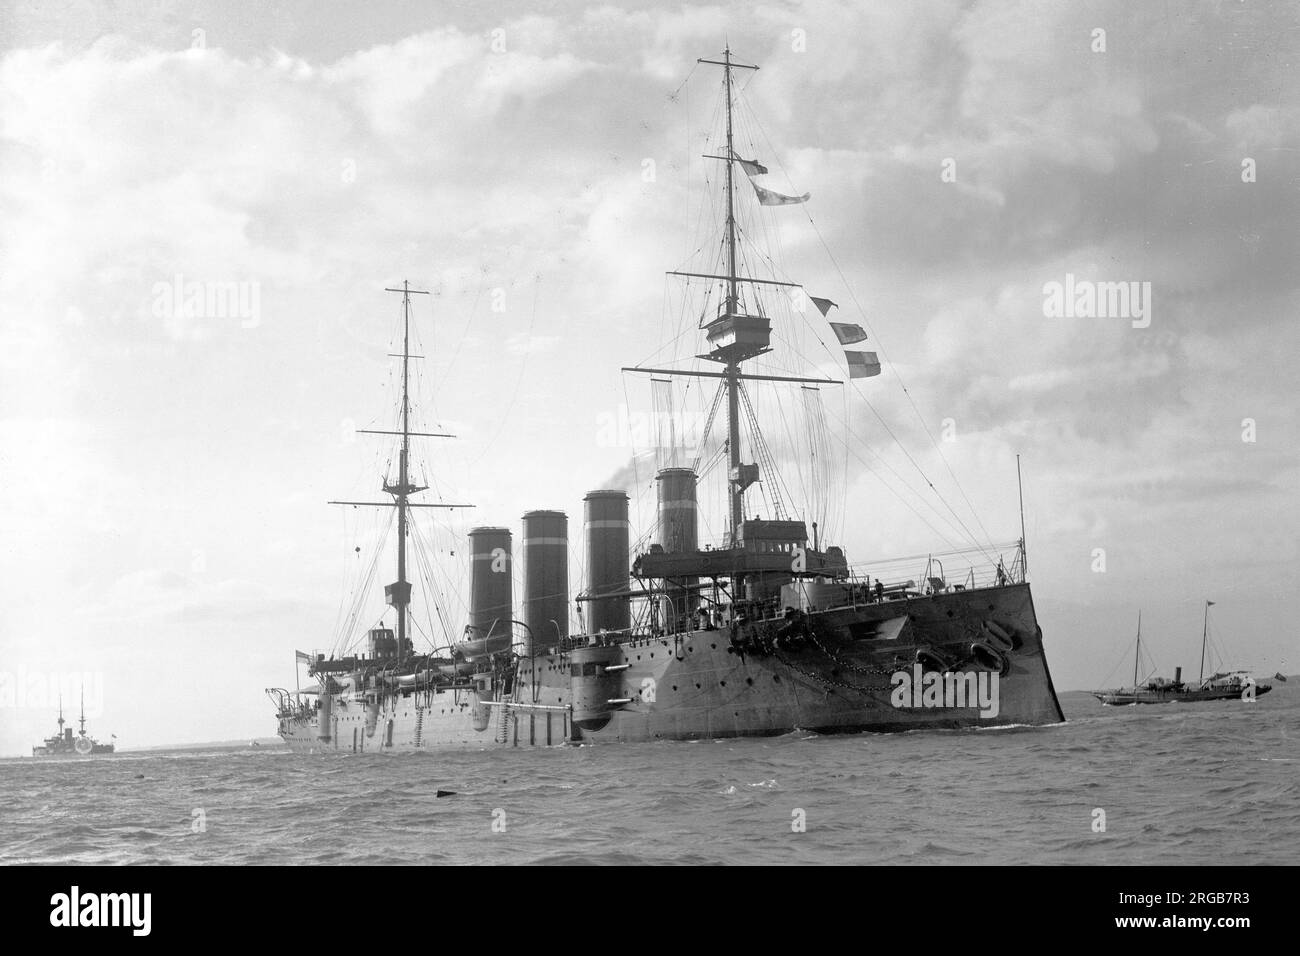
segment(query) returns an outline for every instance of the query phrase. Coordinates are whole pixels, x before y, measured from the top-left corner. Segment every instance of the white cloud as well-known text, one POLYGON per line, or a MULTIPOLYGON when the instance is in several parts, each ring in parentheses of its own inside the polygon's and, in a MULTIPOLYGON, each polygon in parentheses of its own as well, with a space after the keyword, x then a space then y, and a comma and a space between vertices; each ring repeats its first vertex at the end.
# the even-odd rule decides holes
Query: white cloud
MULTIPOLYGON (((439 294, 415 302, 416 329, 428 358, 418 373, 462 439, 430 453, 440 488, 473 490, 481 522, 508 521, 527 507, 580 508, 581 496, 629 454, 597 446, 591 411, 649 399, 616 370, 643 358, 695 355, 695 322, 663 274, 718 237, 696 229, 702 125, 715 105, 719 76, 701 67, 673 101, 695 58, 732 48, 763 67, 742 86, 763 131, 741 124, 776 176, 814 194, 808 208, 843 277, 799 209, 745 210, 743 224, 779 244, 779 269, 842 304, 836 320, 865 321, 891 368, 826 403, 830 420, 851 419, 862 437, 848 474, 853 508, 844 542, 853 560, 928 547, 935 534, 865 469, 897 484, 877 453, 932 501, 907 500, 947 535, 943 510, 861 401, 869 398, 951 502, 962 500, 924 433, 953 417, 959 438, 943 452, 995 536, 1016 525, 1011 462, 1024 453, 1042 609, 1087 602, 1096 582, 1078 563, 1102 539, 1131 569, 1173 566, 1192 550, 1220 553, 1246 581, 1250 536, 1285 546, 1297 408, 1289 356, 1295 352, 1295 114, 1269 97, 1297 34, 1266 30, 1268 14, 1252 5, 1233 14, 1259 26, 1260 55, 1241 62, 1241 88, 1220 82, 1216 25, 1125 6, 811 3, 735 12, 718 4, 632 11, 602 5, 549 16, 502 17, 506 52, 494 52, 486 13, 409 11, 396 31, 342 17, 299 30, 277 17, 246 29, 213 23, 208 50, 162 50, 160 24, 117 23, 122 35, 10 49, 0 63, 0 390, 1 576, 7 592, 5 645, 48 654, 14 632, 62 626, 69 655, 104 654, 87 611, 158 614, 232 607, 263 619, 225 634, 206 617, 181 634, 109 633, 150 685, 148 660, 174 648, 221 664, 226 681, 247 680, 268 646, 326 642, 338 603, 338 566, 367 535, 325 509, 327 498, 371 492, 388 462, 380 446, 340 441, 340 421, 383 422, 391 407, 398 300, 382 289, 406 278, 439 294), (1064 275, 1153 282, 1156 313, 1144 335, 1120 322, 1044 319, 1041 285, 1064 275), (179 274, 189 281, 259 281, 261 324, 151 316, 151 289, 179 274), (520 476, 519 462, 544 459, 562 446, 575 464, 520 476), (1245 187, 1233 154, 1260 151, 1260 182, 1245 187), (1086 41, 1098 17, 1109 25, 1110 53, 1093 55, 1086 41), (1239 441, 1244 417, 1259 420, 1259 442, 1239 441), (940 161, 957 159, 957 183, 940 182, 940 161), (807 53, 790 48, 794 28, 806 29, 807 53), (655 182, 642 180, 645 157, 657 162, 655 182)), ((1060 622, 1059 684, 1076 687, 1090 675, 1088 622, 1060 622)), ((828 375, 842 375, 801 325, 781 332, 828 375)), ((1175 574, 1155 586, 1164 602, 1186 585, 1175 574)), ((241 726, 264 727, 264 713, 249 703, 241 726)), ((1139 596, 1136 572, 1107 586, 1139 596)))

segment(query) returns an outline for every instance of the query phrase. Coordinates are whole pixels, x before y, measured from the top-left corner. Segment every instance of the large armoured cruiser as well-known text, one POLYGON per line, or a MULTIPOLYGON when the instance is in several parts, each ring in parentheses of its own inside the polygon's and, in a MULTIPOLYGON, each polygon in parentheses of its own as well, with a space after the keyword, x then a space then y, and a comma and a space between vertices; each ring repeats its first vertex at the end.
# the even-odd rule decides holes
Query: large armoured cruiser
MULTIPOLYGON (((500 526, 470 530, 469 621, 461 637, 423 654, 413 647, 408 551, 412 509, 468 507, 411 500, 427 489, 412 480, 411 440, 442 435, 412 431, 409 384, 412 288, 404 284, 401 357, 402 396, 392 435, 398 444, 396 478, 382 484, 391 501, 336 503, 396 510, 396 581, 384 588, 388 609, 353 652, 297 654, 316 683, 306 688, 267 690, 277 709, 279 734, 296 753, 397 752, 462 747, 522 746, 778 735, 799 729, 825 733, 1052 724, 1064 720, 1051 681, 1028 581, 1023 532, 1005 560, 997 549, 954 550, 876 566, 850 565, 842 549, 822 543, 816 520, 810 526, 785 507, 775 458, 761 432, 746 383, 815 389, 837 380, 750 372, 745 363, 773 352, 773 324, 759 294, 802 292, 798 283, 756 277, 745 262, 736 208, 736 179, 747 176, 762 206, 794 205, 809 197, 787 196, 752 181, 768 170, 736 152, 733 135, 734 71, 757 69, 734 61, 728 48, 720 59, 699 61, 722 69, 726 137, 708 158, 723 163, 725 220, 710 271, 672 273, 719 291, 716 300, 696 314, 708 345, 694 368, 630 368, 657 378, 710 379, 718 385, 691 465, 670 464, 656 473, 657 519, 639 542, 634 542, 626 488, 593 490, 584 498, 585 585, 575 598, 574 633, 570 633, 568 519, 560 511, 530 511, 522 517, 523 596, 520 620, 514 613, 512 532, 500 526), (701 541, 701 482, 723 463, 720 480, 726 531, 716 542, 701 541), (710 439, 714 419, 725 404, 725 435, 710 439)), ((850 380, 880 373, 876 352, 845 351, 850 380)), ((840 345, 866 340, 861 326, 830 323, 840 345)), ((824 318, 833 302, 809 296, 824 318)))

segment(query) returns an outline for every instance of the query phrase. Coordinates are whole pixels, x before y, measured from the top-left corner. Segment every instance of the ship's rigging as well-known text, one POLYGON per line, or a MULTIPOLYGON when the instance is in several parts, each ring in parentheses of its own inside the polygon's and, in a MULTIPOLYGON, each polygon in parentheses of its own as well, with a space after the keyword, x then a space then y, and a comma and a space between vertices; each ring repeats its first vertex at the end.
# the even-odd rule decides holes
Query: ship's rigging
MULTIPOLYGON (((704 426, 693 453, 679 449, 681 435, 657 436, 656 472, 686 459, 701 478, 726 463, 725 526, 711 534, 718 547, 734 547, 746 514, 746 492, 761 496, 764 512, 775 519, 805 517, 826 537, 836 537, 843 527, 849 459, 853 457, 951 549, 974 548, 995 564, 997 548, 900 374, 889 360, 862 306, 807 208, 808 194, 787 195, 761 183, 769 163, 784 174, 779 154, 740 94, 737 72, 752 75, 759 67, 736 61, 727 47, 720 58, 696 61, 721 69, 721 105, 713 124, 721 129, 720 139, 707 138, 703 155, 706 164, 724 164, 720 184, 705 176, 721 234, 693 242, 693 259, 668 272, 667 279, 684 283, 676 322, 665 331, 670 339, 652 357, 623 371, 651 375, 656 417, 676 422, 675 411, 694 397, 704 426), (841 347, 831 348, 823 324, 812 321, 817 311, 830 322, 831 300, 811 296, 785 271, 780 243, 768 241, 788 228, 786 205, 799 205, 854 308, 854 324, 829 323, 841 347), (886 364, 965 506, 965 517, 939 488, 856 380, 879 372, 886 364), (846 395, 838 410, 824 400, 823 386, 842 384, 838 378, 812 377, 807 368, 845 368, 854 403, 861 402, 906 461, 902 469, 862 438, 846 395), (694 330, 685 323, 693 317, 693 327, 706 330, 712 349, 687 366, 664 363, 662 357, 694 330), (764 397, 745 388, 746 381, 798 384, 801 402, 776 399, 757 409, 764 397), (760 419, 780 422, 784 440, 775 450, 759 426, 760 419), (792 494, 777 462, 793 462, 801 495, 792 494), (832 363, 808 361, 799 345, 810 338, 832 363), (793 323, 768 320, 773 302, 794 317, 793 323), (744 203, 737 181, 751 183, 758 203, 744 203), (867 338, 876 353, 842 347, 867 338), (767 367, 751 371, 742 365, 755 359, 767 367), (717 440, 712 434, 718 418, 726 423, 717 440), (748 211, 753 205, 768 212, 767 220, 748 211), (712 397, 699 389, 718 382, 712 397), (674 396, 672 383, 679 383, 681 400, 674 396), (845 329, 858 331, 861 337, 846 337, 845 329)), ((640 489, 646 489, 634 455, 632 463, 640 489)), ((639 546, 651 540, 657 529, 647 528, 639 546)))
MULTIPOLYGON (((687 465, 702 479, 723 470, 723 527, 708 527, 709 508, 699 509, 709 547, 737 548, 746 519, 761 512, 777 522, 809 523, 811 544, 837 539, 843 528, 850 458, 856 459, 946 544, 950 554, 973 546, 993 565, 1002 562, 967 494, 951 476, 983 536, 979 536, 942 493, 858 384, 858 377, 880 373, 883 362, 852 345, 865 340, 885 355, 865 312, 811 217, 807 218, 856 310, 857 323, 831 322, 832 300, 811 296, 788 275, 773 236, 788 226, 776 218, 790 213, 778 207, 799 204, 807 215, 807 194, 789 195, 755 181, 768 175, 767 161, 783 171, 779 156, 740 96, 734 73, 756 71, 758 66, 737 62, 728 47, 719 58, 698 61, 722 69, 721 139, 706 142, 705 160, 722 164, 720 208, 722 229, 701 264, 686 263, 667 272, 668 281, 683 283, 682 310, 674 342, 703 329, 711 347, 690 367, 639 364, 623 371, 650 374, 657 419, 668 422, 668 434, 657 436, 657 471, 687 465), (824 387, 842 385, 844 380, 810 372, 845 366, 849 386, 920 477, 921 487, 857 434, 848 397, 827 402, 824 387), (697 437, 675 427, 678 400, 673 389, 685 379, 687 395, 708 403, 704 427, 697 437), (831 362, 810 363, 801 344, 815 340, 831 362), (779 424, 775 444, 765 435, 759 421, 779 424), (773 322, 772 304, 795 318, 795 322, 773 322), (774 399, 768 383, 799 386, 774 399), (747 182, 753 187, 756 204, 739 194, 747 182), (828 345, 827 330, 834 331, 840 349, 828 345), (749 207, 768 210, 767 222, 749 207), (817 313, 830 324, 813 321, 817 313)), ((411 353, 411 296, 429 294, 405 284, 389 291, 402 294, 400 385, 401 396, 393 429, 359 429, 360 433, 397 437, 396 475, 387 469, 381 486, 393 501, 344 501, 339 504, 391 509, 387 520, 373 529, 375 558, 360 570, 349 614, 340 613, 334 653, 342 653, 366 632, 361 614, 379 572, 379 552, 394 525, 397 532, 397 579, 385 587, 385 599, 395 617, 398 645, 406 654, 416 633, 435 650, 456 643, 455 610, 441 594, 459 594, 461 587, 440 588, 431 532, 411 522, 411 508, 455 508, 461 506, 412 500, 434 483, 432 477, 412 478, 411 437, 448 438, 444 433, 411 430, 411 363, 423 357, 411 353), (425 586, 425 630, 411 617, 412 565, 425 586)), ((949 474, 953 471, 897 371, 889 367, 949 474)), ((661 530, 653 521, 641 524, 646 533, 631 546, 630 560, 661 530)))
MULTIPOLYGON (((703 58, 697 62, 723 67, 725 115, 725 143, 723 155, 705 153, 705 157, 725 164, 725 211, 720 273, 670 270, 669 274, 687 279, 701 279, 722 283, 726 296, 712 319, 708 319, 708 298, 699 325, 706 330, 712 351, 696 357, 722 366, 721 371, 628 367, 623 371, 713 379, 719 382, 696 459, 698 463, 721 403, 726 404, 727 514, 725 548, 741 546, 741 531, 745 518, 745 492, 765 474, 771 482, 772 510, 778 521, 786 518, 779 491, 780 477, 743 384, 746 380, 810 384, 838 384, 834 379, 752 374, 742 371, 742 363, 770 352, 771 326, 757 294, 757 286, 798 287, 795 283, 753 277, 741 271, 735 201, 735 166, 745 163, 734 149, 733 108, 733 70, 758 70, 757 66, 733 61, 728 46, 721 61, 703 58), (745 462, 741 444, 742 412, 748 425, 751 450, 758 461, 745 462), (742 287, 751 289, 753 299, 741 296, 742 287)), ((763 169, 749 162, 745 167, 763 169)))

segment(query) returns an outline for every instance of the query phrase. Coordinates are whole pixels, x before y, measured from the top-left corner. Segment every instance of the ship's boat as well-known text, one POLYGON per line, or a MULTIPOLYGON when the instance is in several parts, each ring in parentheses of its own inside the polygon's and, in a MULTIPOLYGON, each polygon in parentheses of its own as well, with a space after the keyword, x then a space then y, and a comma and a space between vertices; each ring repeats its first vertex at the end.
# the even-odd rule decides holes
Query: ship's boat
POLYGON ((512 641, 511 635, 507 633, 494 633, 490 636, 463 640, 454 645, 453 650, 467 662, 473 662, 497 653, 505 652, 510 649, 512 641))
MULTIPOLYGON (((569 517, 561 510, 526 511, 518 550, 512 528, 484 524, 463 534, 452 525, 471 505, 426 499, 430 484, 412 468, 412 445, 449 435, 411 422, 412 305, 427 293, 404 284, 388 290, 401 294, 400 397, 391 429, 366 429, 395 444, 382 489, 389 499, 334 501, 351 509, 382 509, 396 518, 396 579, 385 587, 382 622, 363 631, 376 564, 368 565, 330 651, 296 654, 317 684, 301 691, 272 688, 281 736, 295 752, 370 752, 777 735, 799 728, 826 733, 1051 724, 1062 721, 1027 576, 1023 515, 1019 540, 993 544, 973 510, 970 523, 908 452, 915 475, 875 473, 884 489, 936 530, 944 545, 907 558, 856 563, 824 531, 884 507, 880 498, 859 501, 846 486, 850 457, 864 441, 851 427, 886 365, 884 353, 860 347, 876 334, 855 298, 856 321, 832 321, 835 302, 781 273, 760 242, 793 227, 784 217, 807 211, 809 194, 775 189, 757 157, 756 116, 740 109, 736 75, 757 70, 725 52, 699 62, 720 71, 722 124, 705 145, 719 217, 701 216, 696 259, 668 273, 675 319, 652 365, 626 366, 626 376, 648 376, 655 435, 637 440, 653 449, 654 469, 630 487, 639 504, 635 522, 625 481, 589 491, 582 500, 583 583, 569 588, 569 517), (468 566, 467 622, 457 635, 443 586, 443 564, 453 553, 468 566), (843 388, 854 409, 837 440, 822 393, 843 388), (415 520, 426 508, 445 509, 448 521, 425 534, 415 520), (515 553, 522 554, 522 601, 513 592, 515 553), (692 428, 679 428, 687 401, 699 401, 692 428), (418 627, 411 608, 415 587, 427 612, 418 627), (430 549, 432 534, 445 537, 447 547, 430 549), (763 424, 780 419, 770 440, 763 424)), ((632 341, 643 333, 631 325, 617 334, 632 341)))
POLYGON ((431 682, 434 678, 434 670, 426 668, 418 672, 409 674, 396 675, 392 680, 397 686, 405 688, 410 688, 431 682))

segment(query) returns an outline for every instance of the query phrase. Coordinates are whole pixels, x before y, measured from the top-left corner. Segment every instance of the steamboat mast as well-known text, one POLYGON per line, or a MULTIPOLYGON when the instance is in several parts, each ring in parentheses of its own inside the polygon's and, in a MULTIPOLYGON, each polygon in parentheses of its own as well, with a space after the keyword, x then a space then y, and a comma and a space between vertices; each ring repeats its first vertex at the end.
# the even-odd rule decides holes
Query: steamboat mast
POLYGON ((1139 614, 1137 634, 1137 642, 1136 646, 1133 685, 1136 690, 1138 683, 1138 673, 1140 657, 1140 634, 1141 610, 1139 614))
POLYGON ((1198 680, 1203 682, 1204 678, 1204 668, 1208 630, 1208 609, 1214 602, 1206 600, 1205 604, 1203 622, 1203 636, 1201 652, 1200 674, 1198 680))

